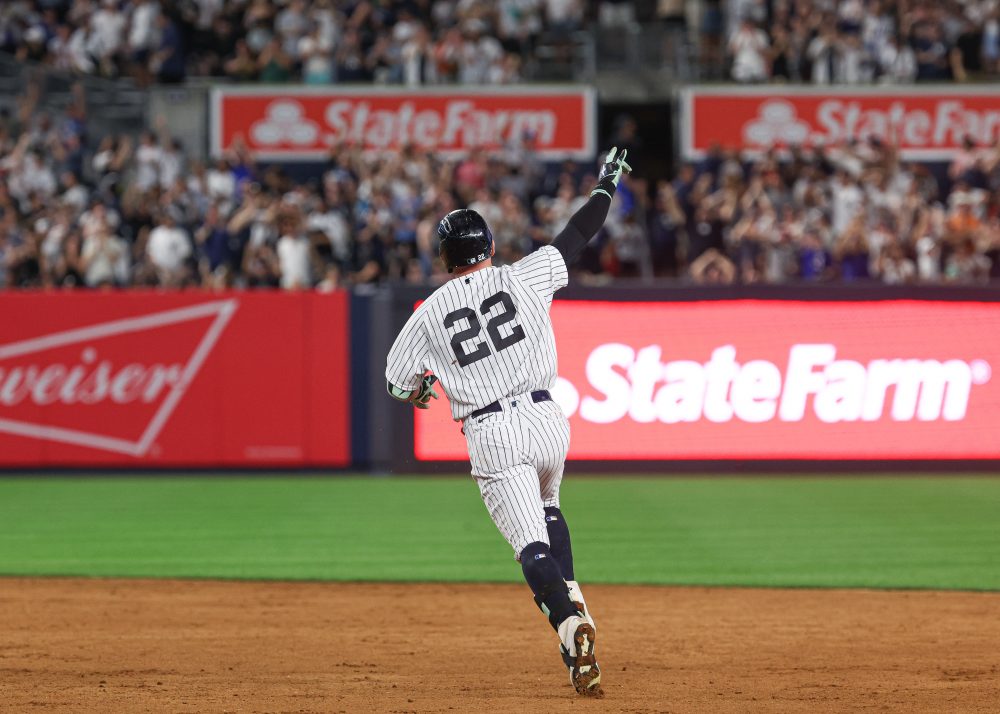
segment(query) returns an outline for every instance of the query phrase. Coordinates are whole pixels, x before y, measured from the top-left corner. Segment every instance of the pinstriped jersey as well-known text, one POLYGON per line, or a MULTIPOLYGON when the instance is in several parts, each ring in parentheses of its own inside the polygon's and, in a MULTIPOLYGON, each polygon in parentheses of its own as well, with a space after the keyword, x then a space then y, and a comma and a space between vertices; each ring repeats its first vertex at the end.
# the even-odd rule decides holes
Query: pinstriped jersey
POLYGON ((502 398, 553 387, 557 374, 556 346, 549 312, 554 293, 568 283, 568 273, 562 254, 553 246, 546 246, 510 266, 485 268, 453 279, 439 288, 415 311, 397 337, 387 357, 386 379, 389 383, 406 390, 416 390, 427 371, 437 375, 451 403, 452 417, 459 421, 474 411, 502 398))

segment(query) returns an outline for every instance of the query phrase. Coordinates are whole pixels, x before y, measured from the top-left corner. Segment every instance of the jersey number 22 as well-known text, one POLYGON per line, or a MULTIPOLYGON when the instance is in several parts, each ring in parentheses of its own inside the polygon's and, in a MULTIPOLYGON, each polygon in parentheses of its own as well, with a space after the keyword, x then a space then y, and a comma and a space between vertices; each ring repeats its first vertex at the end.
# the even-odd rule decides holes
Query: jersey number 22
MULTIPOLYGON (((449 329, 461 320, 468 319, 469 327, 454 334, 450 342, 459 364, 463 368, 492 354, 486 340, 478 342, 472 351, 466 352, 462 343, 475 338, 482 332, 482 326, 476 313, 472 308, 464 307, 447 314, 444 319, 444 328, 449 329)), ((505 337, 500 334, 500 326, 516 320, 516 308, 508 292, 501 291, 486 299, 480 304, 480 313, 485 317, 496 305, 501 305, 503 310, 488 320, 486 327, 490 340, 498 352, 524 339, 525 334, 521 326, 515 322, 510 334, 505 337)))

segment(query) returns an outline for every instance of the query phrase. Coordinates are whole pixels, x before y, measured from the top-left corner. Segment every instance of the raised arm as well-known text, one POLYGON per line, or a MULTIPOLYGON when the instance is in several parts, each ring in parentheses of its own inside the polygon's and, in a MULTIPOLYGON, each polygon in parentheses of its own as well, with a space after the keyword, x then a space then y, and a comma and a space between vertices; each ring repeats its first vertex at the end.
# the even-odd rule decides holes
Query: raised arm
POLYGON ((607 217, 611 202, 622 174, 631 171, 631 167, 625 162, 627 151, 618 152, 616 146, 607 155, 599 175, 598 183, 592 191, 589 200, 571 217, 567 225, 555 238, 552 244, 562 255, 567 267, 577 258, 591 239, 597 234, 607 217))

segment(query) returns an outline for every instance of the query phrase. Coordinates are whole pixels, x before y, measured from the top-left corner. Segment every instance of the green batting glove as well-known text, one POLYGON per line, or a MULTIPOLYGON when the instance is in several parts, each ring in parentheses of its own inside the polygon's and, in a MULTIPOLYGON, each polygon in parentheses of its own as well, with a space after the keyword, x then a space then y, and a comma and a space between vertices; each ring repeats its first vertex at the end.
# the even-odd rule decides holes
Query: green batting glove
POLYGON ((599 193, 612 198, 623 173, 628 173, 632 171, 631 167, 626 161, 627 150, 618 151, 617 147, 613 147, 606 156, 598 177, 598 183, 591 193, 591 197, 599 193))
POLYGON ((433 389, 433 385, 437 382, 437 377, 433 375, 427 375, 422 379, 421 384, 415 395, 411 399, 415 407, 421 409, 428 409, 431 398, 435 399, 439 398, 437 394, 433 389))

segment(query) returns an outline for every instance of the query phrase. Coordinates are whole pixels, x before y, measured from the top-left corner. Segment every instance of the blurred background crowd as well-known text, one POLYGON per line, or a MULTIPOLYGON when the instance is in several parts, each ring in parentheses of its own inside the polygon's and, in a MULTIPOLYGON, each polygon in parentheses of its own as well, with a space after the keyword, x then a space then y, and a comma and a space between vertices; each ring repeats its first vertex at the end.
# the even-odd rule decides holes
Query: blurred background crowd
POLYGON ((729 75, 738 82, 805 81, 817 84, 965 80, 995 76, 1000 69, 1000 4, 995 0, 602 0, 132 0, 8 0, 0 5, 0 50, 69 71, 111 77, 129 75, 141 82, 182 82, 187 76, 225 77, 235 81, 330 83, 342 82, 506 84, 522 80, 522 66, 538 59, 535 51, 542 40, 558 54, 574 33, 588 26, 616 37, 618 45, 631 41, 622 29, 650 23, 664 28, 661 57, 665 63, 679 59, 678 47, 690 44, 704 77, 729 75))
MULTIPOLYGON (((551 240, 585 199, 595 180, 596 164, 539 164, 528 145, 493 155, 474 151, 460 161, 441 161, 432 154, 410 150, 374 156, 348 147, 332 150, 321 179, 297 181, 277 167, 259 167, 240 146, 208 164, 189 159, 163 123, 136 138, 109 135, 92 144, 87 141, 85 100, 82 93, 61 117, 35 111, 30 95, 23 98, 17 113, 0 120, 0 286, 271 286, 324 289, 379 281, 440 282, 447 277, 437 256, 436 224, 443 213, 467 205, 482 213, 494 231, 499 263, 509 263, 551 240)), ((950 165, 947 190, 923 164, 901 164, 891 146, 868 142, 748 160, 735 152, 713 151, 702 163, 682 165, 675 176, 655 181, 626 177, 616 197, 607 224, 577 265, 580 279, 596 283, 618 278, 678 278, 700 283, 781 283, 791 281, 881 281, 887 283, 983 283, 1000 273, 1000 148, 969 145, 950 165)), ((630 119, 622 118, 613 141, 629 146, 630 119)), ((639 165, 642 149, 631 147, 639 165)))
POLYGON ((1000 69, 1000 5, 994 0, 947 0, 939 3, 920 0, 847 0, 838 1, 780 0, 773 2, 736 0, 735 24, 728 33, 726 50, 731 61, 731 77, 739 82, 800 81, 822 84, 904 83, 918 81, 965 81, 995 77, 1000 69))
MULTIPOLYGON (((541 164, 527 142, 490 154, 475 150, 457 161, 410 149, 376 156, 345 145, 331 150, 323 171, 306 177, 255 162, 242 145, 205 161, 183 146, 161 119, 143 133, 103 134, 89 129, 87 98, 78 84, 67 107, 57 112, 41 109, 38 86, 0 112, 0 287, 75 286, 264 286, 324 289, 385 281, 437 284, 447 277, 436 254, 435 224, 445 212, 464 205, 480 211, 493 227, 499 263, 511 262, 551 240, 590 193, 597 164, 541 164)), ((743 83, 779 79, 814 83, 971 79, 997 70, 997 1, 956 2, 811 1, 585 2, 578 0, 417 0, 402 2, 310 0, 15 0, 0 4, 0 51, 72 73, 127 75, 141 82, 179 82, 189 75, 225 76, 236 81, 459 83, 478 85, 519 81, 522 62, 540 36, 564 37, 586 24, 605 29, 628 24, 650 12, 674 29, 696 28, 701 51, 743 83)), ((1000 276, 1000 144, 980 147, 970 139, 944 172, 900 160, 893 146, 867 140, 752 157, 721 148, 664 176, 642 172, 643 148, 634 120, 625 113, 603 132, 602 144, 628 147, 638 170, 622 184, 605 227, 577 265, 580 280, 599 283, 621 278, 717 283, 851 282, 980 284, 1000 276)))
POLYGON ((108 76, 130 74, 141 81, 180 82, 188 75, 226 77, 238 81, 327 83, 368 81, 415 84, 456 82, 498 84, 519 81, 521 62, 541 32, 564 36, 581 26, 586 4, 583 0, 417 0, 402 2, 311 0, 92 0, 35 0, 31 2, 14 0, 0 7, 0 48, 71 71, 108 76))

